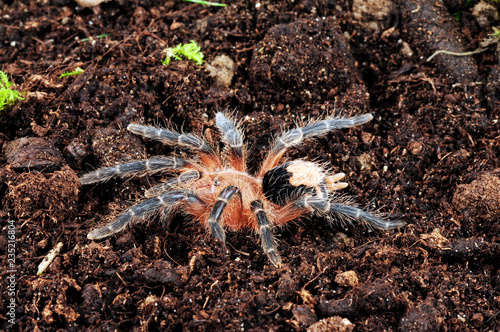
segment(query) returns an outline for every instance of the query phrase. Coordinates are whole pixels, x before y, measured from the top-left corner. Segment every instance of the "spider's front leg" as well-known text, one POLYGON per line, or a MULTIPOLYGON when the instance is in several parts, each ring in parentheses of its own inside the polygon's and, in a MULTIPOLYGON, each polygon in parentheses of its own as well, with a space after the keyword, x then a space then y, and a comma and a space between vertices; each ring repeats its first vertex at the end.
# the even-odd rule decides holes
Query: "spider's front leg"
POLYGON ((157 128, 152 126, 135 124, 129 124, 127 128, 130 131, 135 134, 152 139, 157 140, 165 144, 172 146, 177 146, 199 152, 201 158, 209 169, 216 169, 222 165, 219 157, 210 145, 203 139, 192 134, 186 133, 182 134, 172 130, 157 128))
POLYGON ((181 204, 185 204, 193 206, 197 205, 201 205, 205 206, 205 203, 197 196, 185 190, 177 190, 164 193, 156 197, 138 203, 129 208, 123 213, 117 217, 115 221, 103 227, 95 229, 88 234, 86 238, 93 240, 100 239, 121 231, 129 224, 132 222, 144 220, 160 210, 172 212, 181 204))
POLYGON ((369 227, 373 227, 382 230, 390 230, 398 228, 403 226, 407 223, 399 220, 394 221, 390 221, 385 219, 381 216, 375 213, 369 212, 354 206, 340 203, 332 202, 330 212, 334 217, 341 220, 356 221, 365 223, 369 227))
POLYGON ((329 218, 333 217, 341 221, 355 221, 364 223, 369 227, 373 227, 382 230, 391 230, 405 225, 405 223, 401 221, 391 221, 384 219, 381 215, 364 210, 355 206, 336 202, 314 196, 305 196, 294 202, 295 205, 329 218))
POLYGON ((173 157, 158 156, 149 159, 134 161, 117 165, 115 166, 101 168, 95 171, 85 174, 79 178, 82 185, 86 185, 94 183, 108 180, 114 177, 124 177, 142 174, 151 174, 167 170, 180 170, 186 168, 192 167, 191 163, 181 158, 173 157))
POLYGON ((188 171, 181 174, 179 176, 154 186, 148 189, 144 193, 145 197, 149 198, 160 195, 165 192, 186 184, 199 179, 203 176, 202 172, 195 170, 191 171, 188 171))
POLYGON ((321 136, 337 129, 350 128, 358 126, 371 121, 374 117, 370 114, 364 114, 349 118, 333 117, 302 127, 290 130, 282 134, 275 142, 264 161, 258 176, 263 176, 270 170, 276 166, 287 149, 302 143, 304 139, 321 136))
POLYGON ((247 154, 243 138, 243 135, 241 131, 232 119, 227 117, 222 113, 220 112, 216 114, 216 125, 220 131, 222 135, 222 139, 227 146, 229 151, 229 158, 231 166, 235 169, 239 171, 245 171, 246 167, 246 154, 247 154))
POLYGON ((226 207, 235 194, 239 193, 239 189, 234 186, 228 186, 221 191, 213 208, 212 209, 208 219, 208 223, 210 227, 213 236, 221 241, 225 246, 225 234, 223 229, 220 223, 222 215, 226 207))
POLYGON ((256 200, 251 203, 251 211, 255 214, 259 227, 259 231, 261 243, 263 249, 269 259, 275 267, 280 268, 282 262, 281 258, 276 249, 276 244, 271 231, 271 227, 266 214, 264 210, 262 202, 260 200, 256 200))

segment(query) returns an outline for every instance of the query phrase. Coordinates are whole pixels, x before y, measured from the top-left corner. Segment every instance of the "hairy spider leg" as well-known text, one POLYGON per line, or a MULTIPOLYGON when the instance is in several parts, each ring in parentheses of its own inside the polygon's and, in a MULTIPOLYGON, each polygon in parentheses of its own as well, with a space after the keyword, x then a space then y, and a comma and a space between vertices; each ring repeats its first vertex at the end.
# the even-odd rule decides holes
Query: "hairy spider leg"
POLYGON ((320 197, 309 195, 305 195, 295 201, 288 204, 279 211, 279 215, 276 224, 284 224, 299 217, 311 212, 314 212, 324 217, 332 218, 333 217, 342 222, 345 221, 355 221, 365 223, 368 227, 372 227, 383 230, 391 230, 405 225, 407 223, 400 221, 391 221, 385 220, 373 213, 365 211, 357 207, 340 203, 335 203, 320 197))
POLYGON ((193 170, 182 173, 178 176, 167 181, 154 186, 150 188, 145 191, 145 197, 148 198, 153 197, 159 195, 164 192, 171 190, 177 187, 185 184, 199 179, 202 177, 203 173, 197 170, 193 170))
POLYGON ((328 200, 310 195, 304 195, 280 208, 277 213, 277 217, 275 223, 277 225, 283 225, 291 221, 299 219, 299 218, 309 214, 312 212, 317 212, 326 215, 330 208, 330 203, 328 200))
POLYGON ((216 203, 212 209, 208 219, 208 223, 211 229, 213 236, 221 241, 225 246, 225 234, 220 222, 223 213, 231 198, 233 198, 234 194, 239 193, 239 189, 235 186, 230 185, 223 189, 218 196, 216 203))
POLYGON ((282 207, 279 208, 276 213, 276 220, 274 221, 275 225, 284 225, 290 222, 298 219, 310 213, 311 213, 311 209, 306 205, 304 201, 305 197, 303 196, 298 199, 294 201, 288 203, 282 207))
POLYGON ((191 163, 183 159, 175 157, 156 156, 152 158, 125 163, 110 167, 105 167, 86 174, 80 177, 80 181, 82 185, 85 185, 108 180, 114 177, 124 177, 136 175, 143 173, 151 174, 162 171, 169 170, 180 170, 185 168, 194 167, 191 163))
POLYGON ((402 221, 389 221, 379 217, 375 214, 368 212, 354 206, 338 203, 332 203, 331 206, 330 212, 333 216, 338 218, 339 220, 343 220, 363 222, 368 226, 383 230, 389 230, 404 226, 406 223, 402 221))
POLYGON ((222 139, 224 143, 228 146, 229 152, 229 156, 230 166, 238 171, 246 171, 246 154, 247 154, 244 142, 243 134, 237 127, 234 120, 227 118, 223 113, 219 112, 216 115, 216 125, 220 131, 222 135, 222 139))
POLYGON ((127 129, 133 133, 148 138, 156 140, 171 146, 177 146, 201 152, 201 156, 200 156, 204 163, 210 170, 214 170, 221 166, 221 162, 219 157, 208 143, 204 140, 192 134, 183 134, 170 130, 158 128, 152 126, 135 124, 129 124, 127 129))
POLYGON ((204 205, 205 203, 197 196, 184 190, 178 190, 164 193, 156 197, 138 203, 129 208, 123 213, 117 217, 115 221, 103 227, 91 231, 87 236, 88 239, 94 240, 103 238, 123 230, 129 223, 143 220, 162 209, 167 209, 171 212, 182 203, 190 205, 204 205))
POLYGON ((287 131, 277 139, 263 163, 263 164, 258 176, 263 177, 266 172, 277 166, 286 149, 300 144, 305 139, 326 134, 331 131, 338 129, 349 128, 361 125, 372 120, 373 116, 370 114, 364 114, 350 118, 329 118, 304 127, 301 127, 287 131))
POLYGON ((335 203, 323 198, 309 195, 305 195, 292 203, 296 209, 306 209, 310 212, 315 212, 322 216, 330 217, 335 217, 340 221, 356 221, 365 223, 368 227, 372 227, 383 230, 389 230, 404 226, 406 224, 401 221, 387 221, 373 213, 368 212, 354 206, 340 203, 335 203))
POLYGON ((256 200, 251 202, 251 211, 255 214, 259 227, 259 231, 262 248, 274 266, 278 268, 281 267, 282 260, 276 248, 276 244, 271 231, 271 226, 269 222, 266 214, 264 210, 262 202, 260 200, 256 200))

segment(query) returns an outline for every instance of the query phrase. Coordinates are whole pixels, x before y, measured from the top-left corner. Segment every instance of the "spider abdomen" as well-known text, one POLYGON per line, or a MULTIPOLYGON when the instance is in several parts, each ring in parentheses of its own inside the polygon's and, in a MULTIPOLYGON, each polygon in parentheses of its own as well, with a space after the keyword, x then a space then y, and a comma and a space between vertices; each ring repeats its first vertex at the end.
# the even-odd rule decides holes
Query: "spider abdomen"
POLYGON ((299 160, 285 163, 270 170, 263 176, 262 186, 263 192, 266 198, 273 203, 283 207, 287 203, 298 199, 307 194, 314 196, 318 196, 322 198, 327 198, 328 196, 324 172, 319 166, 313 163, 299 160))

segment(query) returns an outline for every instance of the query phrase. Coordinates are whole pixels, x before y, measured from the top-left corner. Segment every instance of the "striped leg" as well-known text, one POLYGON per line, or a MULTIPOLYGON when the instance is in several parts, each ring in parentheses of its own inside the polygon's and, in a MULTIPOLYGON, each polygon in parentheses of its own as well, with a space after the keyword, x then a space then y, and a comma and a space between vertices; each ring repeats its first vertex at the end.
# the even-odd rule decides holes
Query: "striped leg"
POLYGON ((336 217, 342 221, 353 221, 364 222, 367 226, 371 226, 378 229, 385 230, 389 230, 404 226, 406 223, 402 221, 388 221, 377 215, 363 210, 354 206, 337 203, 332 203, 330 211, 332 215, 336 217))
POLYGON ((132 222, 144 220, 156 212, 162 210, 171 212, 182 203, 186 204, 206 204, 197 197, 197 196, 186 191, 171 191, 150 199, 146 200, 134 205, 117 217, 115 221, 103 227, 95 229, 88 234, 86 238, 93 240, 100 239, 121 231, 129 224, 132 222))
POLYGON ((255 214, 259 227, 259 231, 261 242, 262 247, 271 262, 275 267, 280 268, 282 262, 281 258, 276 249, 276 244, 271 231, 271 227, 269 223, 268 219, 263 208, 263 204, 260 200, 256 200, 251 203, 251 211, 255 214))
POLYGON ((234 186, 229 186, 224 189, 220 193, 216 202, 209 216, 208 221, 211 231, 213 236, 218 239, 225 245, 225 234, 220 222, 223 213, 227 205, 231 199, 235 194, 239 192, 238 188, 234 186))
POLYGON ((96 171, 85 174, 80 178, 81 185, 85 185, 108 180, 113 177, 125 177, 134 175, 150 173, 150 174, 166 170, 178 170, 192 166, 189 162, 180 158, 172 157, 157 156, 149 159, 129 162, 110 167, 101 168, 96 171))
POLYGON ((177 146, 193 150, 200 151, 202 155, 201 157, 209 167, 216 167, 221 165, 220 159, 210 145, 204 140, 192 134, 183 134, 170 130, 158 128, 151 126, 135 124, 129 124, 127 128, 130 131, 135 134, 152 139, 157 140, 165 144, 172 146, 177 146))
POLYGON ((269 152, 258 175, 263 176, 265 173, 276 166, 287 148, 295 146, 301 143, 304 139, 324 135, 331 131, 338 129, 355 127, 371 121, 373 117, 370 113, 349 118, 329 118, 304 127, 290 130, 286 132, 276 140, 274 145, 269 152))
MULTIPOLYGON (((334 203, 319 197, 311 196, 304 196, 291 204, 290 210, 295 209, 298 211, 303 211, 314 212, 320 215, 328 218, 335 217, 341 222, 350 221, 364 222, 368 226, 383 230, 389 230, 404 226, 406 224, 401 221, 389 221, 376 214, 366 211, 354 206, 340 203, 334 203)), ((281 216, 286 214, 280 211, 281 216)))
POLYGON ((330 206, 331 206, 329 201, 319 197, 309 195, 305 195, 294 201, 289 203, 279 210, 276 222, 277 225, 283 225, 293 220, 295 220, 301 217, 315 212, 323 216, 327 216, 330 212, 330 206))
POLYGON ((228 146, 230 163, 233 168, 239 171, 245 171, 246 167, 246 151, 245 146, 243 140, 243 135, 237 127, 233 120, 226 117, 223 113, 220 112, 216 114, 216 125, 221 132, 224 143, 228 146))
POLYGON ((199 179, 202 177, 202 172, 195 170, 189 171, 181 174, 177 177, 169 180, 165 182, 152 187, 145 191, 145 197, 150 198, 159 195, 164 192, 171 190, 176 187, 199 179))

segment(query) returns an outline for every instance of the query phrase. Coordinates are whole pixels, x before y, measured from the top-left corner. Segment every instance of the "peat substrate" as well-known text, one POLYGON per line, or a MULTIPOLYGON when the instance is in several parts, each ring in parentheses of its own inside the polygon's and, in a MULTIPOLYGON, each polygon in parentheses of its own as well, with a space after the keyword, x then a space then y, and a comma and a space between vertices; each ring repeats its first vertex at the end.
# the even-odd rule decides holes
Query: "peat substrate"
POLYGON ((4 0, 0 2, 0 70, 5 71, 25 98, 0 113, 0 190, 1 206, 0 261, 0 329, 27 331, 119 330, 156 331, 496 331, 500 330, 500 54, 493 27, 499 24, 497 1, 462 0, 298 1, 226 1, 227 7, 206 6, 183 1, 115 0, 84 8, 74 1, 62 0, 20 1, 4 0), (361 225, 333 222, 320 217, 304 218, 275 231, 284 266, 276 269, 267 259, 253 230, 226 233, 227 251, 200 225, 179 214, 170 219, 155 217, 102 240, 87 240, 87 232, 111 220, 144 196, 144 190, 172 176, 168 174, 112 180, 82 187, 78 177, 97 168, 157 155, 190 156, 190 152, 137 136, 126 130, 129 123, 156 125, 204 136, 222 151, 214 119, 220 110, 240 121, 251 156, 247 170, 256 172, 274 138, 284 130, 332 115, 374 114, 374 120, 364 125, 331 133, 288 150, 284 160, 300 158, 324 163, 333 173, 345 172, 348 185, 341 193, 360 206, 407 223, 395 231, 375 231, 361 225), (164 48, 196 41, 205 57, 202 66, 185 58, 163 65, 164 48), (37 276, 38 266, 59 242, 63 245, 45 271, 37 276), (471 52, 491 38, 484 51, 463 57, 441 53, 426 61, 435 51, 471 52), (84 70, 83 74, 59 78, 78 67, 84 70))

